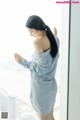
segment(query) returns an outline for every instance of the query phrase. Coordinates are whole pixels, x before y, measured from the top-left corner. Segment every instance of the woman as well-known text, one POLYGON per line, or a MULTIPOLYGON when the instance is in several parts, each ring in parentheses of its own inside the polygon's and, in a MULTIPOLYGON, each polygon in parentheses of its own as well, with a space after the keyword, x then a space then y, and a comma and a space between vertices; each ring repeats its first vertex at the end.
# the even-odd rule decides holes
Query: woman
POLYGON ((30 70, 31 74, 31 91, 30 98, 32 105, 36 112, 40 120, 54 120, 53 111, 55 101, 57 90, 57 86, 55 78, 55 74, 56 70, 57 62, 59 56, 58 55, 58 47, 55 38, 50 29, 39 16, 35 15, 33 15, 29 17, 26 23, 27 30, 29 31, 31 36, 35 37, 34 45, 35 47, 35 51, 32 56, 32 60, 30 61, 28 61, 22 57, 18 54, 16 53, 14 54, 15 60, 26 68, 28 68, 30 70))

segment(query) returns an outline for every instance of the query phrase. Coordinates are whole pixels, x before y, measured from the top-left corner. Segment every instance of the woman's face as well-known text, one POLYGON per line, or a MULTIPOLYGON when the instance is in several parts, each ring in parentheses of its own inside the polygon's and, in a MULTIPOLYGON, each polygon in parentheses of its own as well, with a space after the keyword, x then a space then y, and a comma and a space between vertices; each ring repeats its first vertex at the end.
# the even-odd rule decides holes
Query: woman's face
POLYGON ((32 36, 37 38, 41 36, 42 31, 34 29, 27 28, 31 36, 32 36))

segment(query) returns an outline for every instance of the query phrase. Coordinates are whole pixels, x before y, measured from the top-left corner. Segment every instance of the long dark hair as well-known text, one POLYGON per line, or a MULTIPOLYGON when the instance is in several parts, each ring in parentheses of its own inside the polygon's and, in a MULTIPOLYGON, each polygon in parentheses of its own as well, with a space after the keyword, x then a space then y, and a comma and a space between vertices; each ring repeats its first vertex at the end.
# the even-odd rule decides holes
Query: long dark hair
POLYGON ((58 51, 58 47, 54 36, 50 28, 49 29, 49 25, 48 27, 40 17, 36 15, 33 15, 29 17, 26 23, 26 27, 29 28, 35 29, 38 30, 45 30, 46 32, 46 34, 48 38, 50 41, 51 45, 51 49, 50 53, 52 57, 55 57, 56 56, 58 51))

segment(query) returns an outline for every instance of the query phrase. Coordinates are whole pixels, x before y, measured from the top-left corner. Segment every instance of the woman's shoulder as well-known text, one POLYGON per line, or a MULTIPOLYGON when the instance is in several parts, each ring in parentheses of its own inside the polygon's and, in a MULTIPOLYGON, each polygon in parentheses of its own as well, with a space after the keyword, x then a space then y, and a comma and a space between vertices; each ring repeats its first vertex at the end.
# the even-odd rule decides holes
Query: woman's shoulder
POLYGON ((44 52, 42 45, 42 44, 41 40, 36 39, 34 42, 35 51, 38 53, 40 53, 44 52))
POLYGON ((48 50, 49 48, 50 50, 51 45, 49 39, 45 36, 46 37, 42 37, 40 38, 35 40, 34 42, 34 46, 36 50, 38 53, 42 53, 48 50))

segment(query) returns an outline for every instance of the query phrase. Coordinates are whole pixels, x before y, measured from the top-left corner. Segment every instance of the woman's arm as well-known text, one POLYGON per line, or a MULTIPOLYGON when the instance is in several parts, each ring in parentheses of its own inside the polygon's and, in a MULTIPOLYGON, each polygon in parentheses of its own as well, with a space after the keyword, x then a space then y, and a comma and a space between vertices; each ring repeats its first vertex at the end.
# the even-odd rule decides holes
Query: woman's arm
POLYGON ((30 67, 32 63, 33 62, 28 61, 22 57, 22 56, 17 53, 15 53, 14 56, 16 61, 20 64, 26 68, 29 68, 31 71, 31 67, 30 67))
POLYGON ((16 54, 18 53, 14 54, 15 60, 20 64, 26 68, 27 68, 31 71, 35 72, 39 75, 42 75, 48 72, 51 68, 51 63, 49 59, 43 57, 41 58, 40 56, 40 62, 35 61, 37 62, 33 61, 28 61, 22 57, 18 54, 16 54))
POLYGON ((19 55, 20 54, 15 53, 14 55, 15 59, 17 62, 21 62, 24 58, 19 55))

